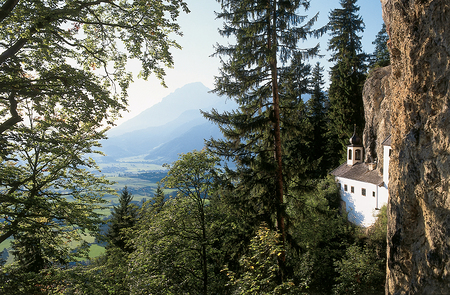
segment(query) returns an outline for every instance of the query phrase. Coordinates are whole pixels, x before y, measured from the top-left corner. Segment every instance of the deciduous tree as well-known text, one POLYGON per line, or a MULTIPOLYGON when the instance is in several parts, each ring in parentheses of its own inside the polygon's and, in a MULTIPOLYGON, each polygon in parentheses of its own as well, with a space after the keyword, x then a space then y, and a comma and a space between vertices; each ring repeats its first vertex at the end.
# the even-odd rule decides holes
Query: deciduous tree
POLYGON ((0 69, 1 73, 0 84, 0 134, 5 137, 5 131, 10 130, 23 119, 22 108, 23 100, 32 100, 36 115, 43 115, 45 108, 40 104, 44 101, 53 101, 83 122, 92 122, 96 128, 103 121, 111 122, 126 105, 127 88, 132 79, 131 74, 126 71, 126 65, 129 58, 139 60, 142 66, 141 77, 145 79, 153 72, 160 80, 164 75, 164 67, 173 66, 173 61, 169 48, 180 46, 168 36, 172 33, 181 34, 176 20, 181 10, 188 11, 185 3, 180 0, 117 1, 105 0, 96 1, 90 0, 73 1, 57 0, 52 1, 30 0, 7 0, 2 3, 0 11, 0 40, 0 69))
POLYGON ((222 275, 214 269, 218 268, 211 263, 217 254, 213 245, 216 237, 213 228, 215 218, 220 216, 220 213, 214 211, 215 185, 219 160, 206 151, 194 151, 180 156, 179 160, 170 165, 168 175, 162 181, 165 188, 177 189, 177 196, 164 202, 162 207, 145 206, 138 228, 135 240, 136 250, 131 257, 130 274, 133 278, 132 289, 133 294, 141 294, 144 289, 146 293, 159 294, 175 293, 180 294, 214 294, 222 290, 216 288, 222 275))
MULTIPOLYGON (((165 66, 170 68, 173 64, 170 48, 180 48, 169 34, 182 34, 176 20, 181 10, 188 11, 185 3, 180 0, 116 1, 65 0, 43 1, 37 0, 6 0, 1 4, 0 15, 0 152, 0 242, 12 236, 34 239, 33 234, 46 234, 37 238, 59 249, 64 241, 82 240, 79 230, 96 231, 100 218, 94 210, 100 207, 102 195, 109 192, 108 181, 93 174, 93 170, 99 169, 88 155, 94 152, 99 140, 105 138, 106 129, 126 106, 127 89, 132 79, 131 73, 125 71, 128 59, 138 59, 142 65, 140 76, 145 79, 154 74, 163 80, 165 66)), ((81 253, 70 251, 64 261, 69 261, 81 253)))
POLYGON ((0 224, 0 242, 12 236, 26 233, 31 234, 38 233, 40 228, 47 228, 48 238, 57 235, 59 242, 52 243, 56 246, 60 244, 62 237, 81 240, 79 230, 95 231, 100 221, 100 217, 95 211, 103 204, 102 196, 106 193, 113 193, 108 187, 109 181, 101 177, 96 176, 85 168, 96 168, 95 163, 85 155, 93 152, 93 148, 104 134, 93 129, 90 123, 74 122, 75 118, 61 115, 55 116, 51 109, 47 109, 48 114, 44 117, 35 117, 31 109, 29 115, 27 124, 23 124, 10 133, 12 150, 10 155, 12 159, 8 161, 2 161, 0 165, 0 182, 2 187, 0 209, 2 220, 0 224))

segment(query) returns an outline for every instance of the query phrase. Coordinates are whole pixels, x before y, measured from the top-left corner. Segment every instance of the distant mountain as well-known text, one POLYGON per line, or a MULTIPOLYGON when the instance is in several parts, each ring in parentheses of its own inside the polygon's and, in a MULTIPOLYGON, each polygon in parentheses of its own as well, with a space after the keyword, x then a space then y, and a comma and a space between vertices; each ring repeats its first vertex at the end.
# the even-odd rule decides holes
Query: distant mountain
POLYGON ((218 127, 212 123, 206 122, 191 129, 179 136, 153 149, 153 150, 144 158, 152 163, 161 165, 165 163, 171 163, 177 160, 180 153, 185 153, 194 150, 201 150, 205 145, 205 139, 216 138, 221 138, 222 135, 218 127))
POLYGON ((145 154, 156 147, 174 138, 179 136, 193 127, 205 123, 205 119, 201 115, 199 110, 188 110, 172 121, 161 126, 149 127, 144 129, 131 131, 117 136, 110 137, 109 139, 102 141, 103 150, 109 157, 120 158, 140 155, 145 154))
MULTIPOLYGON (((200 110, 209 111, 214 108, 220 111, 236 109, 236 103, 211 93, 209 89, 201 83, 192 83, 181 87, 162 99, 162 101, 147 109, 135 117, 112 129, 108 133, 108 139, 101 142, 103 152, 108 156, 96 159, 102 162, 116 161, 123 158, 136 157, 155 164, 170 163, 178 159, 179 153, 186 153, 195 149, 199 150, 203 148, 205 139, 223 137, 218 127, 207 120, 201 115, 200 110)), ((307 100, 310 96, 306 96, 303 100, 307 100)))
MULTIPOLYGON (((225 99, 209 92, 211 90, 199 82, 185 85, 162 99, 162 101, 145 110, 135 117, 110 130, 107 134, 110 138, 133 131, 145 129, 151 127, 162 126, 176 119, 185 112, 189 110, 209 110, 214 107, 222 109, 228 106, 224 103, 225 99)), ((229 100, 228 105, 232 104, 229 100)))
POLYGON ((208 121, 201 115, 200 110, 208 111, 214 108, 221 111, 234 109, 236 104, 228 100, 225 104, 225 98, 221 98, 213 94, 209 93, 209 89, 200 83, 191 83, 180 88, 164 98, 161 102, 144 111, 140 114, 108 132, 108 139, 102 141, 102 150, 108 157, 103 157, 98 161, 113 161, 123 158, 140 156, 153 163, 169 163, 177 159, 179 153, 185 153, 195 149, 203 148, 205 138, 215 137, 216 138, 221 136, 219 128, 208 121))

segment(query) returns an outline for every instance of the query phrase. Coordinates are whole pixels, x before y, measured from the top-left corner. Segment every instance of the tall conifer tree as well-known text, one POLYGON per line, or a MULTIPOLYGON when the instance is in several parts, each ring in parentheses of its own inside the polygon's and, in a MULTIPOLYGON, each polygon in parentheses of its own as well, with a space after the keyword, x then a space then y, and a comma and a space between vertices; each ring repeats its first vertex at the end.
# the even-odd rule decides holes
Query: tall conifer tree
POLYGON ((317 62, 312 71, 311 84, 311 97, 307 105, 309 120, 312 126, 313 137, 311 141, 311 148, 314 159, 321 159, 318 167, 316 176, 319 177, 324 176, 330 167, 329 160, 324 156, 325 152, 326 140, 325 136, 327 125, 327 113, 329 106, 328 96, 323 92, 323 87, 325 83, 323 79, 323 72, 324 68, 320 66, 320 62, 317 62))
POLYGON ((356 4, 357 0, 341 0, 340 4, 342 8, 334 9, 329 16, 329 27, 331 31, 331 38, 327 48, 333 52, 330 61, 336 63, 331 68, 331 82, 329 90, 330 105, 328 134, 329 138, 328 147, 328 157, 331 161, 332 165, 336 167, 345 154, 345 148, 356 124, 358 130, 362 130, 364 126, 364 114, 362 98, 362 89, 365 78, 366 64, 365 66, 366 56, 362 51, 361 36, 358 34, 364 32, 364 24, 362 19, 358 14, 359 8, 356 4))
POLYGON ((222 11, 216 15, 224 21, 224 27, 220 32, 222 36, 235 38, 236 43, 226 46, 216 45, 216 55, 224 55, 228 57, 222 60, 221 75, 216 78, 214 91, 220 95, 225 95, 235 100, 239 105, 239 109, 221 114, 214 110, 204 115, 219 125, 225 137, 225 140, 211 140, 207 145, 218 154, 234 160, 237 166, 235 173, 229 171, 232 178, 239 181, 237 187, 241 188, 242 198, 247 198, 243 202, 256 218, 255 222, 265 221, 272 225, 272 216, 276 213, 277 227, 281 234, 283 243, 285 242, 283 207, 284 184, 282 170, 282 134, 281 130, 283 115, 280 109, 281 93, 283 93, 280 69, 290 65, 293 57, 300 55, 304 58, 318 53, 318 46, 310 49, 302 50, 297 47, 298 42, 313 34, 317 36, 323 33, 323 30, 311 30, 317 15, 301 26, 306 17, 296 14, 300 8, 309 6, 309 1, 249 0, 226 0, 220 1, 222 11))
POLYGON ((110 225, 107 236, 109 243, 109 247, 115 247, 119 248, 125 252, 131 253, 133 249, 128 243, 128 239, 127 235, 123 230, 131 230, 136 223, 137 219, 137 207, 132 202, 133 197, 131 193, 129 193, 127 186, 125 186, 119 198, 119 206, 114 206, 114 210, 112 211, 110 225))
POLYGON ((390 63, 390 53, 387 45, 389 38, 388 33, 387 35, 386 26, 384 22, 381 29, 377 34, 375 40, 371 43, 375 45, 374 53, 371 56, 371 62, 370 66, 371 68, 382 67, 388 66, 390 63))

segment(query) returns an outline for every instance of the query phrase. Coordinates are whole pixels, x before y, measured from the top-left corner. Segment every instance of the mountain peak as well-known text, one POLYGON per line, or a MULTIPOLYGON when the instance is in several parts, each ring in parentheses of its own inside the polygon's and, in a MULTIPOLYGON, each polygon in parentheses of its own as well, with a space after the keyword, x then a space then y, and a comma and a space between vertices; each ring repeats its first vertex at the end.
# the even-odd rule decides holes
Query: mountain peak
POLYGON ((173 92, 164 98, 158 103, 143 111, 138 115, 125 122, 119 126, 112 129, 108 132, 108 136, 112 137, 137 130, 145 129, 151 127, 161 126, 175 119, 184 112, 190 110, 207 110, 220 103, 223 100, 216 95, 209 93, 210 89, 205 86, 200 82, 194 82, 177 89, 173 92))

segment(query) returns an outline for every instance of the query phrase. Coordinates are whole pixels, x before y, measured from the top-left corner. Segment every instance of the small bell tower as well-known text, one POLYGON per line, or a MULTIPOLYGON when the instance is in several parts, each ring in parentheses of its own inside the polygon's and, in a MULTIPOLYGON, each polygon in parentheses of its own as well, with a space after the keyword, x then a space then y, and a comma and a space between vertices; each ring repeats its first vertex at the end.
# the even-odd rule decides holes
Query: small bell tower
POLYGON ((356 133, 356 125, 354 125, 354 131, 353 135, 350 139, 350 143, 347 147, 347 165, 352 166, 357 163, 359 163, 363 162, 363 149, 362 140, 356 133))

